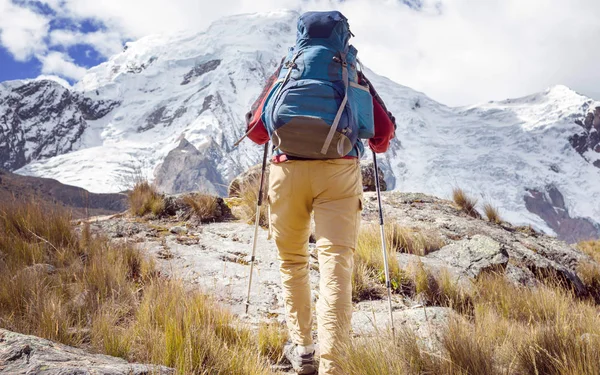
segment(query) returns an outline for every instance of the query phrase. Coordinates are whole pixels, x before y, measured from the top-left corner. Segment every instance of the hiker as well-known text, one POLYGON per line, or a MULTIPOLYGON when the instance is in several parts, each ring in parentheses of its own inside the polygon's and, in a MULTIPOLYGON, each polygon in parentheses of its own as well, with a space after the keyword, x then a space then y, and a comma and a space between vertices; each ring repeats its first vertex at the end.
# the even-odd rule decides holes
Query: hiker
POLYGON ((268 193, 270 231, 277 244, 287 323, 291 341, 284 352, 298 374, 316 374, 312 333, 312 302, 309 275, 309 242, 311 213, 314 213, 316 242, 320 275, 319 295, 316 310, 320 351, 319 374, 341 374, 336 351, 349 340, 351 327, 353 255, 356 245, 361 216, 363 191, 360 161, 365 149, 359 138, 368 138, 371 150, 380 153, 385 152, 394 135, 395 121, 368 80, 358 68, 355 48, 348 44, 351 34, 347 20, 339 11, 305 13, 299 17, 297 42, 272 77, 246 117, 249 138, 259 145, 273 140, 273 155, 271 160, 268 193))

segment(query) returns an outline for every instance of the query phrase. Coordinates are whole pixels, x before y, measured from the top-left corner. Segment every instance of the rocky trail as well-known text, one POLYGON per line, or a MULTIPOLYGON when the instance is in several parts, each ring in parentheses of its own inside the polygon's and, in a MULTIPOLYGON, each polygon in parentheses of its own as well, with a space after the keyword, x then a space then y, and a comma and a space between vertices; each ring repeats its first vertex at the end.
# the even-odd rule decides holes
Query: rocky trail
MULTIPOLYGON (((257 252, 249 315, 244 314, 252 239, 254 226, 237 220, 202 224, 193 224, 175 219, 146 221, 125 216, 93 221, 92 230, 106 234, 118 241, 132 241, 156 259, 162 272, 185 281, 191 288, 198 288, 214 297, 244 321, 254 324, 264 321, 284 321, 284 310, 274 241, 268 239, 268 229, 259 230, 257 252)), ((433 275, 448 271, 452 279, 467 289, 482 272, 501 272, 507 280, 532 287, 545 278, 556 275, 583 295, 585 288, 576 271, 577 264, 582 260, 591 261, 588 256, 561 241, 534 231, 528 227, 515 227, 507 223, 495 224, 467 215, 449 201, 421 194, 385 192, 383 198, 386 221, 396 223, 415 232, 438 237, 444 246, 424 256, 409 254, 399 254, 396 260, 403 270, 420 263, 433 275)), ((407 324, 416 328, 427 341, 430 331, 417 329, 422 325, 443 324, 445 319, 452 314, 451 308, 427 306, 431 313, 424 313, 423 304, 419 297, 394 294, 393 299, 395 325, 407 324), (424 321, 426 314, 430 321, 424 321)), ((387 304, 379 299, 356 302, 352 328, 357 336, 388 328, 387 304)), ((363 225, 377 223, 377 202, 375 193, 366 192, 364 196, 363 225)), ((318 298, 318 265, 315 245, 311 242, 311 281, 314 299, 318 298)))

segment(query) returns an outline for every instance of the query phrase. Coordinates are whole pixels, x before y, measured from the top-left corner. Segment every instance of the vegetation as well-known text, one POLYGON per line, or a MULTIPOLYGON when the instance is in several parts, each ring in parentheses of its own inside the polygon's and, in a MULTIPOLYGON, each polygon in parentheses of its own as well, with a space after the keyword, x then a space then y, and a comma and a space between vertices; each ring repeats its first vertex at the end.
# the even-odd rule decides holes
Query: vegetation
POLYGON ((216 218, 216 213, 219 207, 218 202, 218 198, 215 196, 204 194, 187 194, 182 197, 183 202, 186 206, 190 207, 192 213, 199 221, 204 222, 212 220, 216 218))
MULTIPOLYGON (((385 291, 383 287, 385 280, 383 254, 381 247, 381 235, 379 225, 370 224, 362 227, 359 233, 354 259, 355 265, 353 276, 353 298, 357 301, 365 299, 381 297, 385 291)), ((397 253, 405 253, 419 255, 425 255, 444 246, 445 242, 435 233, 424 234, 420 230, 402 227, 393 221, 384 225, 385 240, 392 288, 395 292, 413 293, 414 283, 400 267, 397 261, 397 253)))
POLYGON ((469 294, 473 307, 452 320, 446 330, 440 333, 439 341, 441 348, 441 353, 431 352, 411 331, 401 330, 397 335, 395 344, 389 337, 356 339, 348 345, 343 361, 344 373, 355 374, 491 374, 548 374, 555 375, 600 374, 600 319, 597 306, 590 302, 579 299, 572 292, 562 289, 557 282, 531 289, 510 284, 502 276, 490 275, 480 279, 469 294))
POLYGON ((453 199, 457 206, 463 211, 470 216, 477 218, 482 217, 476 209, 477 199, 470 197, 463 189, 459 188, 454 188, 452 193, 453 199))
POLYGON ((577 247, 591 258, 592 261, 584 261, 579 263, 577 270, 578 275, 586 286, 589 296, 596 301, 597 304, 600 304, 600 240, 593 241, 584 241, 579 243, 577 247))
POLYGON ((128 195, 130 209, 132 214, 141 217, 150 214, 157 216, 161 216, 165 210, 166 204, 164 197, 158 193, 155 187, 146 181, 138 181, 128 195))
POLYGON ((483 207, 484 213, 487 218, 489 222, 496 224, 500 224, 502 221, 497 207, 488 202, 486 202, 483 207))
MULTIPOLYGON (((235 190, 237 197, 229 200, 236 206, 231 208, 240 218, 250 224, 254 224, 256 217, 256 213, 258 197, 258 193, 260 184, 260 174, 251 176, 246 180, 240 183, 239 188, 235 190)), ((260 209, 259 220, 259 225, 262 227, 268 227, 268 206, 266 190, 267 182, 265 180, 263 190, 263 201, 260 209)))
MULTIPOLYGON (((38 336, 139 362, 161 364, 176 368, 179 374, 272 374, 268 364, 281 361, 287 336, 285 328, 276 324, 262 324, 255 333, 241 324, 209 297, 187 289, 179 282, 162 277, 153 263, 128 243, 116 244, 101 236, 92 234, 88 225, 74 229, 68 213, 57 207, 43 207, 33 201, 4 203, 0 207, 0 327, 38 336)), ((591 258, 579 265, 578 271, 592 298, 577 296, 556 279, 532 288, 513 285, 500 275, 484 274, 466 291, 446 272, 431 275, 420 261, 403 270, 395 259, 399 253, 424 255, 443 246, 440 236, 389 222, 384 230, 394 291, 417 299, 427 306, 447 306, 457 311, 447 328, 438 332, 439 352, 426 346, 416 333, 405 328, 397 332, 395 341, 386 336, 356 338, 341 351, 343 374, 398 374, 583 375, 600 374, 600 266, 600 241, 587 241, 577 246, 591 258)), ((383 297, 385 291, 380 233, 378 225, 366 225, 359 234, 353 279, 355 300, 383 297)), ((196 197, 194 201, 200 213, 212 204, 196 197)), ((147 191, 149 187, 140 187, 137 192, 147 191)))
POLYGON ((99 352, 121 357, 131 361, 160 364, 176 368, 179 374, 269 374, 268 358, 280 357, 282 337, 274 328, 264 327, 256 334, 241 325, 226 311, 219 307, 211 298, 185 288, 179 282, 162 277, 153 264, 129 244, 116 244, 101 236, 91 235, 89 227, 84 226, 79 234, 72 228, 69 215, 58 207, 42 209, 36 202, 14 202, 0 207, 0 327, 57 341, 70 345, 90 347, 99 352))

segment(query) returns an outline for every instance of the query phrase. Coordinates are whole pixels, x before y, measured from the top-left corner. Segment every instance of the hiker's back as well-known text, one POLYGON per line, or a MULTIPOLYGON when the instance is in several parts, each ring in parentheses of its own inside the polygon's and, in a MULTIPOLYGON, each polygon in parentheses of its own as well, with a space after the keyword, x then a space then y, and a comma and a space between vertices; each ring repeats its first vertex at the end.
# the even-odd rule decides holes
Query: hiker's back
POLYGON ((348 44, 351 34, 346 18, 340 12, 310 12, 302 15, 298 22, 298 33, 296 45, 291 48, 279 76, 278 83, 274 85, 268 98, 264 113, 264 121, 277 152, 292 156, 310 159, 326 159, 343 157, 348 155, 359 156, 363 150, 358 138, 371 138, 374 133, 372 101, 368 88, 359 84, 357 72, 357 50, 348 44))

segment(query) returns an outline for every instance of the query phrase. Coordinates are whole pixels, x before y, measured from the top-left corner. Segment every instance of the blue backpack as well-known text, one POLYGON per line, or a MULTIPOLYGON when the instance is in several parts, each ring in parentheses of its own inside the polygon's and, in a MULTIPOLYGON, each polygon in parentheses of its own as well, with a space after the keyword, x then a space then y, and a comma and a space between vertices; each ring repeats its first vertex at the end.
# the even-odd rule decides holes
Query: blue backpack
POLYGON ((353 153, 358 156, 362 148, 358 138, 370 138, 374 136, 373 108, 372 99, 368 86, 359 85, 357 71, 357 51, 349 42, 351 34, 347 20, 339 11, 329 12, 310 12, 302 14, 299 19, 296 45, 290 49, 277 80, 267 98, 264 108, 263 119, 276 151, 290 156, 311 159, 325 159, 340 158, 353 153))

